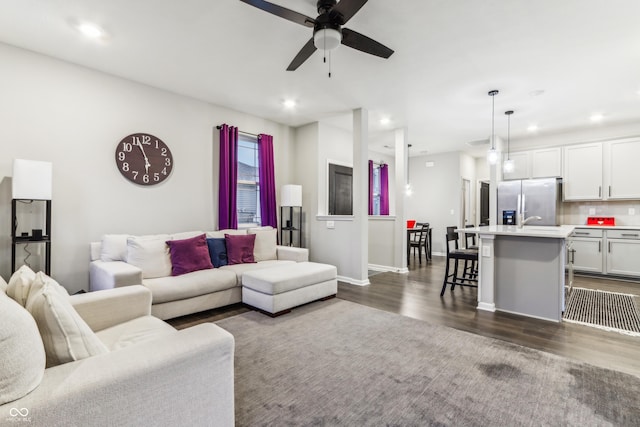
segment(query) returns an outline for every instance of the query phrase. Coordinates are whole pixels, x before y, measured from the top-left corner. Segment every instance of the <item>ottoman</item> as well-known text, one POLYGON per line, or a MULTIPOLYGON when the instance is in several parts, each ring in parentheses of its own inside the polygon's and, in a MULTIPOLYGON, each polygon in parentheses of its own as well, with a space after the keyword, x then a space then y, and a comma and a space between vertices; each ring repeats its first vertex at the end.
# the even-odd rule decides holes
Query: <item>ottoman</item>
POLYGON ((335 296, 337 292, 337 270, 335 266, 325 264, 309 262, 302 262, 245 272, 242 277, 242 299, 243 303, 275 316, 288 312, 294 307, 317 300, 335 296))

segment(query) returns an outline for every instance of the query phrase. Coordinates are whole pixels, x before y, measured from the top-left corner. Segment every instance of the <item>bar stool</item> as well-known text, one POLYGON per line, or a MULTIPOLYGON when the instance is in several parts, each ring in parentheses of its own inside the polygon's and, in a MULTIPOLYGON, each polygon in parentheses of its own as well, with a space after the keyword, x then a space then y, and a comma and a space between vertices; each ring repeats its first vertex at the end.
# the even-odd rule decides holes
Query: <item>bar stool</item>
POLYGON ((443 297, 447 284, 451 284, 451 291, 453 291, 456 285, 461 286, 477 287, 477 274, 473 275, 469 275, 464 272, 462 276, 458 276, 458 265, 460 260, 474 263, 478 261, 478 249, 460 249, 458 245, 458 234, 455 230, 456 226, 447 227, 446 245, 447 255, 445 269, 445 275, 441 292, 443 297), (453 273, 449 274, 449 266, 452 259, 454 260, 454 266, 453 273), (452 242, 454 242, 454 249, 450 248, 452 242))

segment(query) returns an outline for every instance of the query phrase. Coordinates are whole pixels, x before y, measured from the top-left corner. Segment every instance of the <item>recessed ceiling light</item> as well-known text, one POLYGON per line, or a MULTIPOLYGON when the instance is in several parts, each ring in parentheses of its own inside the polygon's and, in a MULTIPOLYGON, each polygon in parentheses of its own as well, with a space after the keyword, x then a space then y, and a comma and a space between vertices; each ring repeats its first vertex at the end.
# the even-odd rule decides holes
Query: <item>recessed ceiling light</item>
POLYGON ((88 22, 83 22, 77 25, 77 29, 86 37, 93 39, 98 39, 104 37, 106 33, 104 30, 95 24, 88 22))
POLYGON ((529 93, 531 97, 535 97, 543 95, 545 92, 545 90, 539 89, 538 90, 534 90, 529 93))
POLYGON ((389 117, 384 117, 380 119, 380 124, 383 125, 389 125, 391 121, 389 117))
POLYGON ((537 125, 536 124, 532 124, 527 127, 527 131, 531 132, 535 132, 539 129, 537 125))
POLYGON ((283 106, 287 109, 293 109, 297 104, 295 100, 291 99, 288 99, 283 101, 283 106))
POLYGON ((394 147, 389 145, 384 145, 384 148, 389 149, 394 149, 394 147))
POLYGON ((590 121, 595 122, 599 122, 603 120, 604 119, 604 115, 601 113, 595 113, 590 116, 590 121))

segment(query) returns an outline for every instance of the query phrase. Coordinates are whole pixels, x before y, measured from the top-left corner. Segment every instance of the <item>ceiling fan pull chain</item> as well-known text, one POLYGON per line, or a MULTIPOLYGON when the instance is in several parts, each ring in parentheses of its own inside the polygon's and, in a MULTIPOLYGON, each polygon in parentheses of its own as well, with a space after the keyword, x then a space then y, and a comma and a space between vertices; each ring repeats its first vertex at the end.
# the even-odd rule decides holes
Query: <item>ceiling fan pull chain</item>
POLYGON ((329 68, 328 77, 331 78, 331 51, 329 51, 329 68))

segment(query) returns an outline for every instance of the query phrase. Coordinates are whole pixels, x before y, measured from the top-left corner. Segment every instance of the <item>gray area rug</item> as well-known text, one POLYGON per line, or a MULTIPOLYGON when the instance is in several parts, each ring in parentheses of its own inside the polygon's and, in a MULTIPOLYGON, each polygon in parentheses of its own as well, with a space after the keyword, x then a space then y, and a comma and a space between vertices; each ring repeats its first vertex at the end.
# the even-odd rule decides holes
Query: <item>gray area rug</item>
POLYGON ((633 295, 574 287, 568 299, 563 319, 569 322, 576 323, 635 336, 640 336, 640 314, 633 295))
POLYGON ((342 300, 336 299, 310 304, 274 319, 257 312, 250 312, 216 322, 235 336, 235 373, 236 425, 241 426, 293 426, 306 425, 329 426, 537 426, 541 425, 560 426, 638 426, 640 422, 640 378, 634 376, 573 361, 547 353, 385 312, 342 300))

